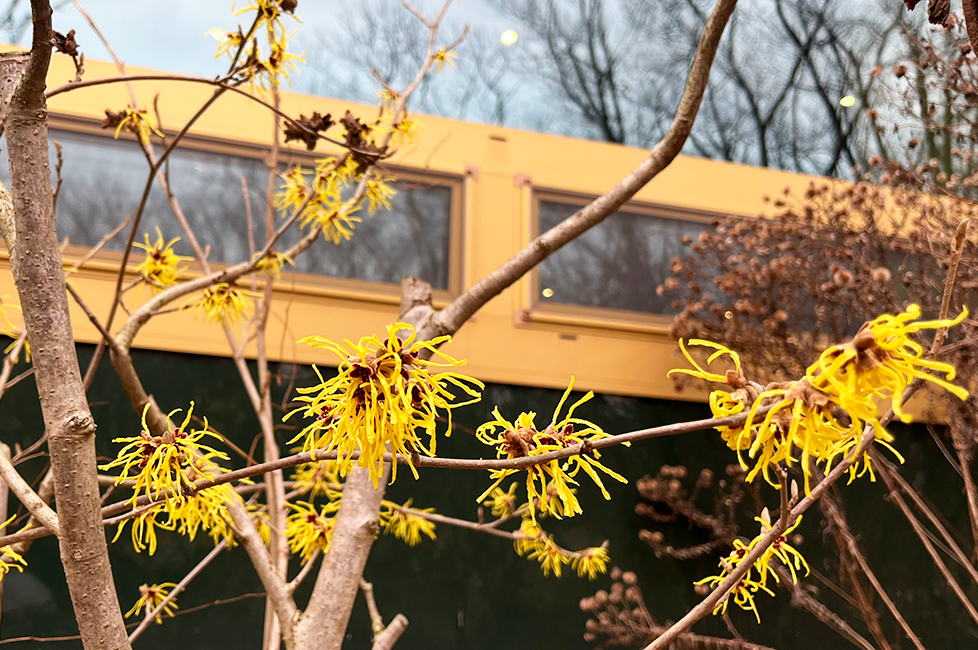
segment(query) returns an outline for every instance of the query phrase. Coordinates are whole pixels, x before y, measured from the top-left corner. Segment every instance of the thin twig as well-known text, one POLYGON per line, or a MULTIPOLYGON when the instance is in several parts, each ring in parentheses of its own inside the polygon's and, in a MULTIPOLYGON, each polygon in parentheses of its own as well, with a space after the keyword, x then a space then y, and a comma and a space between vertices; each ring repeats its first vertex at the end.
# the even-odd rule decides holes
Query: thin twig
POLYGON ((83 268, 86 263, 90 260, 110 241, 124 229, 129 222, 131 217, 128 214, 125 219, 116 227, 106 235, 94 246, 76 263, 72 267, 66 271, 66 275, 72 274, 83 268))
POLYGON ((0 370, 0 398, 2 398, 8 388, 16 384, 18 380, 10 381, 9 378, 20 354, 27 341, 27 334, 25 329, 18 336, 10 350, 7 354, 4 359, 2 370, 0 370))
POLYGON ((890 462, 878 454, 872 454, 872 461, 880 470, 884 477, 896 483, 931 523, 943 539, 960 565, 966 569, 973 582, 978 586, 978 570, 968 556, 960 547, 945 525, 933 510, 927 504, 916 490, 905 480, 890 462))
POLYGON ((0 454, 0 475, 5 483, 32 515, 38 521, 55 535, 59 535, 60 526, 58 516, 48 505, 30 486, 20 475, 12 464, 7 455, 0 454))
POLYGON ((316 562, 321 554, 320 549, 316 548, 312 555, 296 576, 287 585, 287 590, 291 595, 302 583, 311 572, 316 562))
POLYGON ((382 617, 377 606, 373 590, 373 584, 361 578, 360 583, 360 588, 364 596, 368 609, 369 614, 371 621, 372 632, 374 636, 382 632, 385 627, 382 617))
POLYGON ((210 564, 227 546, 227 538, 218 544, 182 579, 152 611, 148 611, 146 617, 140 624, 129 636, 129 643, 135 641, 164 610, 166 606, 194 580, 206 566, 210 564))
POLYGON ((953 592, 958 598, 974 621, 978 624, 978 612, 937 552, 920 521, 914 516, 896 486, 895 482, 890 479, 889 472, 881 471, 883 477, 889 491, 891 498, 910 523, 921 542, 953 592))
POLYGON ((408 623, 407 618, 398 613, 389 625, 385 625, 376 603, 372 584, 361 578, 360 583, 360 589, 363 593, 366 601, 371 621, 373 636, 372 650, 390 650, 407 627, 408 623))

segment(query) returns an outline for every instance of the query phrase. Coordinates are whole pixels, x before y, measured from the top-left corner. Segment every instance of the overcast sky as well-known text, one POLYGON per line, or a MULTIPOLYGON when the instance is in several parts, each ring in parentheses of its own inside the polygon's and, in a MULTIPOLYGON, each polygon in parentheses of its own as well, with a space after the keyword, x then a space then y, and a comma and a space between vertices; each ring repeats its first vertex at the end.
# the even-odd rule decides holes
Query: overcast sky
MULTIPOLYGON (((189 74, 214 75, 223 69, 214 59, 216 41, 206 33, 216 27, 233 30, 246 19, 242 16, 232 16, 232 0, 79 0, 120 57, 127 64, 189 74)), ((343 18, 350 10, 350 0, 300 0, 296 14, 302 20, 302 24, 286 19, 286 25, 293 22, 299 30, 296 40, 300 49, 309 48, 311 39, 342 28, 343 18)), ((70 1, 60 3, 54 17, 54 28, 64 33, 71 29, 76 29, 76 38, 87 57, 97 59, 109 59, 99 41, 70 1)), ((482 0, 455 0, 449 10, 453 20, 475 24, 500 21, 482 0)), ((411 3, 431 16, 441 5, 440 0, 415 0, 411 3)), ((412 19, 396 0, 390 0, 391 10, 403 12, 407 19, 412 19)), ((247 7, 248 0, 237 0, 236 8, 247 7)), ((325 50, 330 46, 328 37, 319 45, 325 50)), ((20 41, 26 44, 29 40, 29 28, 20 41)))

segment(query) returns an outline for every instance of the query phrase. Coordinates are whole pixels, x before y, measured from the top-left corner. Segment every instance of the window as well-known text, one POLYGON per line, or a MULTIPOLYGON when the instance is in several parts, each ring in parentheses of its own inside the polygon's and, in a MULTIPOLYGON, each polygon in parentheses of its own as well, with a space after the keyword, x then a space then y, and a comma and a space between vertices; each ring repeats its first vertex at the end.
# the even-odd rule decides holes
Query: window
MULTIPOLYGON (((672 257, 683 255, 682 237, 697 234, 707 226, 706 215, 685 214, 677 210, 629 205, 551 255, 539 265, 533 288, 533 307, 545 311, 567 311, 567 306, 573 306, 649 314, 670 315, 677 313, 672 307, 673 297, 660 297, 655 290, 668 276, 672 257)), ((587 199, 547 192, 535 192, 533 201, 538 234, 556 225, 586 204, 587 199)))
MULTIPOLYGON (((336 245, 321 240, 297 259, 298 272, 374 283, 399 284, 402 275, 422 277, 437 290, 454 291, 460 274, 452 270, 460 265, 461 183, 455 179, 390 169, 398 179, 391 210, 382 209, 370 217, 364 209, 352 239, 336 245)), ((217 263, 235 263, 249 258, 245 183, 252 212, 255 246, 260 249, 265 239, 267 168, 261 159, 186 148, 179 148, 170 155, 165 170, 169 183, 202 247, 210 249, 208 260, 217 263)), ((55 211, 59 237, 69 237, 69 243, 90 248, 137 209, 149 168, 144 156, 135 141, 53 129, 50 138, 61 144, 63 153, 62 184, 55 211)), ((165 239, 182 237, 174 248, 179 255, 193 255, 180 226, 157 181, 151 192, 139 231, 152 233, 158 225, 165 239)), ((105 250, 123 250, 128 228, 105 246, 105 250)), ((296 226, 281 239, 283 247, 295 242, 301 236, 296 226)), ((1 160, 0 174, 7 183, 9 174, 5 160, 1 160)), ((309 167, 309 159, 298 160, 309 167)))

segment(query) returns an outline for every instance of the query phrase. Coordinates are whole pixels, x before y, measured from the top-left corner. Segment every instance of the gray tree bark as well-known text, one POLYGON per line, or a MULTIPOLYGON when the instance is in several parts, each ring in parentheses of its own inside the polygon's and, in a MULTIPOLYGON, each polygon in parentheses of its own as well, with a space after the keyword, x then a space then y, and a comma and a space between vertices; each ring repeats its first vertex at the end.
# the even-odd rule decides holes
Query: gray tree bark
POLYGON ((32 0, 33 38, 31 53, 8 53, 0 55, 0 96, 3 100, 14 211, 15 245, 11 253, 11 262, 26 325, 40 401, 47 433, 61 533, 59 537, 60 553, 79 630, 85 649, 125 650, 130 647, 111 572, 101 514, 94 435, 96 427, 88 407, 77 360, 69 314, 65 279, 55 230, 48 148, 47 113, 44 91, 51 54, 51 8, 48 0, 32 0))

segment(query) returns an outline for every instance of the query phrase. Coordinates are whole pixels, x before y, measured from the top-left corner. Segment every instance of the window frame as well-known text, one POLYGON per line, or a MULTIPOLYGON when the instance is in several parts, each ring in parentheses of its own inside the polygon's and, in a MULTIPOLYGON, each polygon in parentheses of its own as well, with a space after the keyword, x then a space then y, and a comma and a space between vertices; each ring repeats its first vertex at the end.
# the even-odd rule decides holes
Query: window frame
MULTIPOLYGON (((528 294, 525 301, 523 321, 562 325, 574 325, 586 327, 656 334, 667 334, 675 316, 605 307, 601 307, 542 301, 539 268, 545 261, 538 264, 528 276, 528 294)), ((725 216, 720 213, 715 213, 669 205, 635 201, 629 201, 616 210, 644 216, 669 219, 692 223, 702 223, 705 228, 711 227, 714 221, 725 216)), ((583 207, 595 199, 594 195, 564 190, 534 186, 530 190, 530 234, 530 242, 540 235, 540 203, 548 201, 583 207)))
MULTIPOLYGON (((451 191, 449 222, 448 284, 446 288, 432 288, 433 303, 444 306, 463 291, 465 207, 465 176, 394 165, 383 165, 383 169, 400 181, 449 187, 451 191)), ((298 294, 343 298, 388 304, 400 304, 400 284, 300 272, 286 268, 275 286, 277 290, 298 294)), ((256 142, 235 141, 189 133, 181 141, 179 149, 265 161, 270 145, 256 142)), ((51 113, 49 131, 65 131, 81 135, 114 139, 111 133, 102 128, 100 122, 94 119, 51 113)), ((280 161, 287 165, 300 164, 308 168, 317 158, 338 153, 330 150, 313 152, 284 145, 280 149, 280 161)), ((85 269, 117 270, 123 256, 122 251, 98 250, 85 265, 85 269)), ((66 266, 81 259, 91 251, 92 247, 70 244, 63 250, 66 266)), ((202 265, 196 259, 188 263, 183 278, 203 276, 202 265)), ((134 274, 139 262, 131 256, 126 273, 134 274)), ((123 132, 119 138, 136 143, 135 135, 123 132)), ((211 269, 222 269, 232 264, 214 262, 211 269)))

